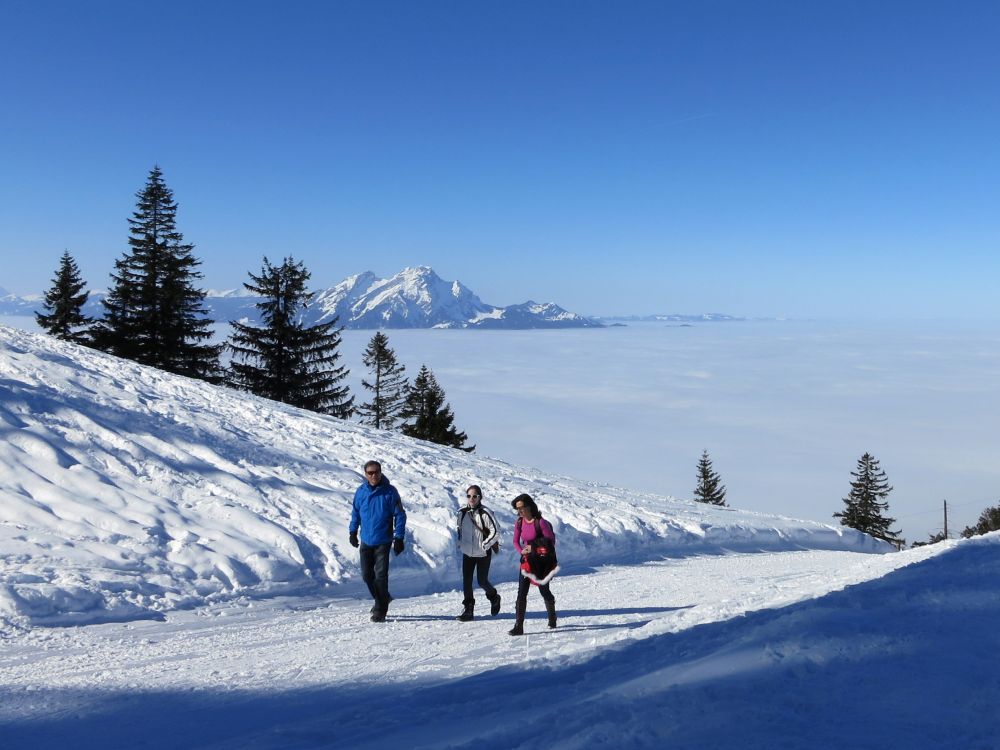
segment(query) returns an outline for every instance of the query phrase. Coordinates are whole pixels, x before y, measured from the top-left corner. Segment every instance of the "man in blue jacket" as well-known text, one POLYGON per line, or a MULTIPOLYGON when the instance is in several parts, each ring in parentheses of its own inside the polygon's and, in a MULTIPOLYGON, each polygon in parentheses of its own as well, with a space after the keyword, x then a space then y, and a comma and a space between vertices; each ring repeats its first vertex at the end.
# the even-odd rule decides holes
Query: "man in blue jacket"
POLYGON ((360 525, 361 532, 360 547, 360 564, 363 578, 375 602, 371 612, 371 622, 384 622, 390 600, 388 584, 389 550, 390 544, 397 557, 404 549, 406 515, 398 492, 381 473, 381 464, 373 460, 367 462, 364 467, 366 481, 355 492, 349 529, 349 540, 352 546, 359 547, 358 530, 360 525))

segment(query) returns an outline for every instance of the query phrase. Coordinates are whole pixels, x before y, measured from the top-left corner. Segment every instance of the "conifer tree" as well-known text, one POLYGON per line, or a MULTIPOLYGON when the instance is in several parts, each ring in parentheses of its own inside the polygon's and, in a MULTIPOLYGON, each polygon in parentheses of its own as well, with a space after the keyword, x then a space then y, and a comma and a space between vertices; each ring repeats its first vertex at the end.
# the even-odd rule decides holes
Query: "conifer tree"
POLYGON ((445 394, 430 369, 424 364, 408 390, 401 415, 405 421, 401 428, 403 434, 470 452, 475 451, 475 445, 466 447, 467 433, 458 431, 453 425, 454 417, 452 410, 445 400, 445 394))
POLYGON ((53 280, 53 285, 45 295, 43 307, 49 314, 36 312, 35 317, 39 326, 48 333, 58 338, 80 344, 89 342, 88 327, 94 321, 82 313, 82 308, 90 294, 84 290, 85 284, 82 280, 76 262, 66 250, 61 257, 59 267, 53 280))
POLYGON ((341 332, 336 319, 309 327, 304 325, 301 315, 314 296, 305 287, 311 275, 301 263, 288 256, 280 266, 273 266, 265 256, 260 275, 249 274, 252 282, 243 284, 245 288, 264 299, 256 305, 261 312, 261 326, 233 322, 228 346, 233 355, 230 367, 230 382, 235 386, 263 397, 306 409, 347 419, 353 411, 353 400, 346 385, 341 385, 348 374, 346 367, 338 365, 341 332))
POLYGON ((699 502, 725 506, 726 487, 721 484, 721 476, 713 470, 712 462, 707 451, 704 450, 697 467, 697 485, 694 491, 694 499, 699 502))
POLYGON ((113 354, 179 374, 218 382, 221 373, 218 360, 220 347, 204 343, 212 337, 213 321, 206 317, 208 312, 204 305, 205 293, 194 285, 202 274, 196 270, 200 262, 193 256, 193 245, 183 241, 183 236, 176 228, 177 205, 159 167, 155 166, 150 173, 144 188, 137 193, 137 206, 130 220, 129 249, 116 261, 112 287, 104 301, 105 315, 94 330, 95 345, 113 354))
POLYGON ((899 546, 904 545, 904 540, 898 536, 899 532, 889 530, 896 520, 883 515, 888 509, 887 497, 893 488, 889 485, 886 474, 875 457, 866 452, 858 461, 857 470, 850 473, 853 478, 849 495, 843 499, 846 508, 841 512, 835 513, 834 517, 841 519, 841 524, 899 546))
POLYGON ((1000 530, 1000 503, 997 506, 988 508, 981 513, 975 526, 967 527, 962 531, 962 537, 967 538, 1000 530))
POLYGON ((372 338, 362 356, 363 363, 370 369, 372 381, 362 380, 362 386, 372 392, 372 400, 358 407, 362 422, 381 429, 393 429, 399 420, 406 394, 407 385, 404 373, 405 367, 397 361, 394 351, 388 346, 388 337, 379 330, 372 338))

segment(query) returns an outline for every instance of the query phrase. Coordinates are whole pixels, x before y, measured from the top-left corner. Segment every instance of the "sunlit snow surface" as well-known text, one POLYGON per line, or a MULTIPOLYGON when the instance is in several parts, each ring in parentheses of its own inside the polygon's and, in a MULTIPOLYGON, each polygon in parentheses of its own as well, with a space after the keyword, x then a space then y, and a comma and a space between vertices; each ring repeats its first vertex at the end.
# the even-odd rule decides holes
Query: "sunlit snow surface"
POLYGON ((867 748, 997 748, 993 716, 1000 694, 994 656, 1000 652, 1000 537, 990 537, 891 554, 840 527, 699 505, 574 481, 312 415, 123 362, 34 334, 0 327, 0 748, 404 748, 480 747, 867 748), (497 618, 480 615, 470 624, 455 621, 461 596, 451 522, 466 484, 479 482, 506 526, 512 523, 508 499, 531 491, 557 529, 564 573, 553 582, 560 618, 556 631, 546 629, 540 597, 532 591, 525 638, 511 638, 514 557, 508 547, 493 566, 505 606, 497 618), (409 511, 408 550, 392 562, 393 603, 386 624, 371 624, 346 531, 349 499, 368 457, 378 457, 404 497, 409 511), (103 621, 81 627, 42 626, 103 621))
MULTIPOLYGON (((813 548, 883 550, 868 538, 838 526, 798 521, 632 493, 540 473, 302 411, 136 365, 35 334, 0 328, 0 424, 4 432, 0 453, 0 617, 4 630, 36 624, 65 624, 152 616, 239 593, 252 596, 357 586, 356 552, 346 543, 350 501, 362 478, 361 465, 375 457, 402 494, 408 513, 408 553, 399 559, 392 579, 397 593, 434 591, 453 586, 459 560, 452 532, 454 513, 468 483, 480 484, 505 525, 514 524, 509 500, 523 491, 533 495, 555 526, 567 570, 611 562, 632 562, 700 550, 813 548)), ((508 544, 497 567, 513 577, 513 554, 508 544)))
POLYGON ((459 592, 397 598, 384 625, 367 622, 368 603, 351 598, 249 601, 173 613, 166 620, 60 629, 36 628, 0 649, 0 746, 34 748, 404 748, 662 748, 997 748, 994 714, 1000 692, 994 656, 999 652, 1000 537, 994 536, 889 555, 812 551, 703 556, 599 569, 587 574, 558 576, 553 584, 561 620, 556 631, 547 630, 538 593, 531 593, 525 638, 510 638, 512 582, 498 587, 506 603, 500 616, 457 623, 459 592))

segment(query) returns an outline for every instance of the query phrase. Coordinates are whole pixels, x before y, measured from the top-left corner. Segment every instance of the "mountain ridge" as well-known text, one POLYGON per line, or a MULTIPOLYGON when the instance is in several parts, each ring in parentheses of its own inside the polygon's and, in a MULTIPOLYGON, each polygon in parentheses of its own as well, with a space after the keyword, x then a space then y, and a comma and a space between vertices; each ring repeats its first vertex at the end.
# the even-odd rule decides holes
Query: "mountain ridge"
MULTIPOLYGON (((465 328, 498 329, 596 328, 605 326, 596 319, 568 311, 553 302, 537 303, 531 301, 505 306, 486 304, 471 290, 459 281, 445 281, 429 266, 407 267, 387 280, 367 271, 352 275, 332 286, 314 291, 313 303, 304 311, 303 320, 307 325, 328 322, 336 317, 340 325, 349 329, 465 328)), ((257 321, 256 303, 261 298, 242 294, 239 290, 213 291, 204 298, 210 317, 217 322, 257 321)), ((44 295, 8 295, 0 296, 0 315, 32 316, 43 305, 44 295)), ((82 311, 93 318, 103 316, 103 292, 92 292, 82 311)))

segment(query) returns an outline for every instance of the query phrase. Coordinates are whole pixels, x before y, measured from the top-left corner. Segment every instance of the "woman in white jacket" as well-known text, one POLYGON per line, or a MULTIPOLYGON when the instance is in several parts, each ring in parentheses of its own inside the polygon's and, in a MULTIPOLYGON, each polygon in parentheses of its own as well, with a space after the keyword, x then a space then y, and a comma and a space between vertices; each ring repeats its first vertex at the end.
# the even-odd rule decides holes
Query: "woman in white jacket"
POLYGON ((472 574, 475 570, 479 585, 485 593, 491 604, 491 615, 496 616, 500 610, 500 597, 495 588, 488 579, 491 558, 494 552, 499 549, 499 527, 493 513, 482 505, 482 489, 477 485, 472 485, 466 490, 467 504, 461 508, 458 514, 458 545, 462 555, 463 589, 463 612, 456 618, 461 621, 473 621, 475 601, 473 594, 472 574))

